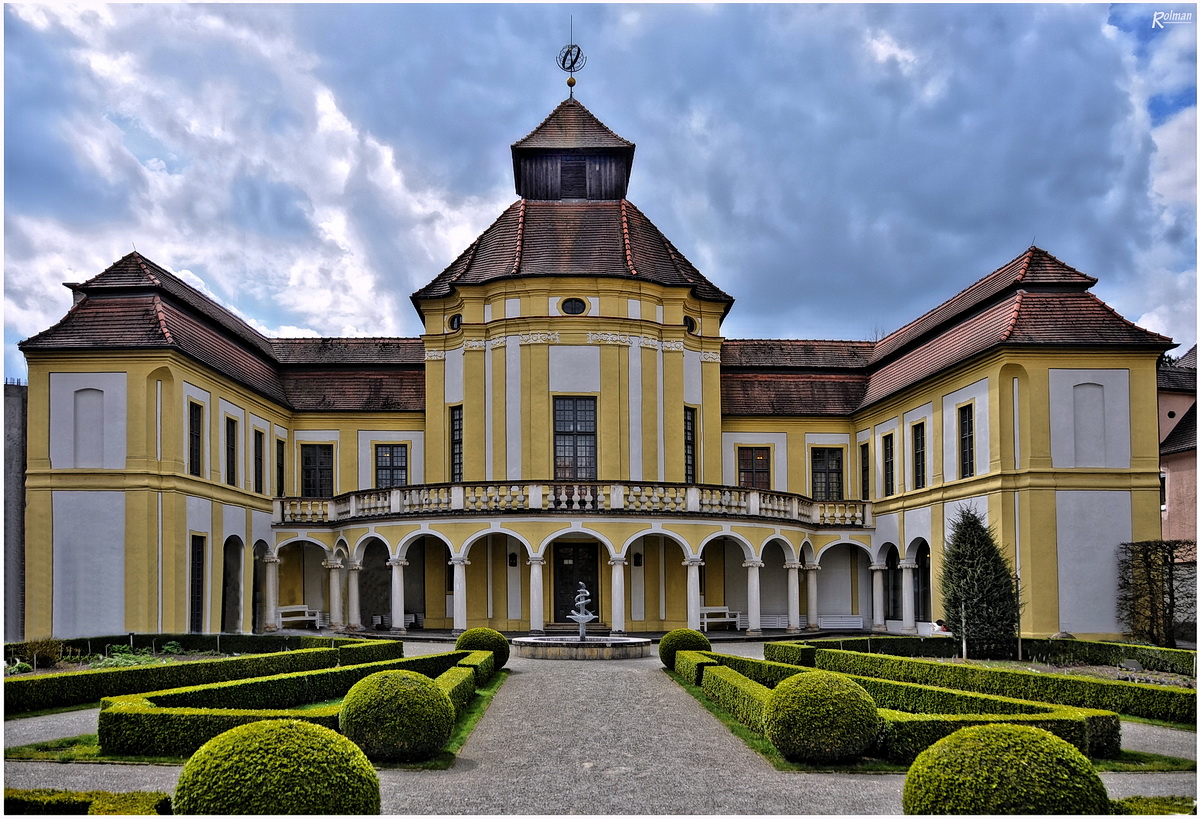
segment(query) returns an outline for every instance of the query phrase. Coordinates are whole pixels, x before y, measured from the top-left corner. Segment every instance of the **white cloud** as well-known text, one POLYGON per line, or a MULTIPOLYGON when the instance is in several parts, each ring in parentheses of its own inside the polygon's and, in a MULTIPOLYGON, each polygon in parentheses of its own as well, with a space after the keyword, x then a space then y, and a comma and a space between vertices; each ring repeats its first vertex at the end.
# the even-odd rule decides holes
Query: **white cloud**
POLYGON ((1196 205, 1197 170, 1196 166, 1197 124, 1196 108, 1192 106, 1183 110, 1153 130, 1152 134, 1156 147, 1152 169, 1154 190, 1162 197, 1168 206, 1194 209, 1196 205))

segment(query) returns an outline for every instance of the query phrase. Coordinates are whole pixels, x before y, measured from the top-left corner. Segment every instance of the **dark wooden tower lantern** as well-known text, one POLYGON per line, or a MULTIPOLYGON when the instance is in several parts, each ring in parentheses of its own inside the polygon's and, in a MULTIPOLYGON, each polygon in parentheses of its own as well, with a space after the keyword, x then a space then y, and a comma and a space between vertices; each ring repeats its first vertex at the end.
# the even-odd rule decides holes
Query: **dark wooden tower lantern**
POLYGON ((564 101, 530 134, 512 145, 514 175, 517 195, 533 200, 620 200, 626 197, 635 145, 612 132, 573 97, 564 101))

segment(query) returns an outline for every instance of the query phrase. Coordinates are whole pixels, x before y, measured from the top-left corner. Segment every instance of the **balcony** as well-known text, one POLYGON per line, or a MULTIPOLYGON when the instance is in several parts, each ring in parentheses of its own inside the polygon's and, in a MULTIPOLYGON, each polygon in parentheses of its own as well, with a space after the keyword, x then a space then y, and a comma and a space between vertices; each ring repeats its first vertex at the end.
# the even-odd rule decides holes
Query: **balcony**
POLYGON ((598 482, 567 483, 545 482, 486 482, 480 483, 423 485, 360 491, 329 498, 279 498, 274 501, 274 524, 279 525, 317 525, 386 518, 398 519, 440 516, 525 514, 644 515, 765 519, 806 526, 859 527, 872 526, 870 503, 859 501, 818 501, 799 495, 726 486, 634 482, 624 483, 598 482))

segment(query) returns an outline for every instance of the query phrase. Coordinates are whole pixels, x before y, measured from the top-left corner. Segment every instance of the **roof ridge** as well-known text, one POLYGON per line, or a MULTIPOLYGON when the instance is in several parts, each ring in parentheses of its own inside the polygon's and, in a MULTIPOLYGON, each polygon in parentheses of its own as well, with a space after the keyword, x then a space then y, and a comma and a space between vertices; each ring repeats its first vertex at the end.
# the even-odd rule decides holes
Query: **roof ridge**
POLYGON ((622 137, 610 128, 577 99, 572 96, 561 102, 535 127, 528 133, 513 143, 514 148, 529 140, 541 130, 565 108, 570 107, 576 107, 589 117, 610 136, 626 146, 633 147, 634 143, 622 137))
POLYGON ((150 269, 149 260, 138 252, 134 251, 131 255, 136 257, 137 263, 144 273, 154 285, 162 287, 162 282, 150 269))
MULTIPOLYGON (((1022 261, 1019 270, 1014 279, 1017 282, 1023 282, 1027 273, 1028 273, 1031 265, 1033 252, 1037 248, 1032 245, 1022 255, 1022 261)), ((1002 269, 997 267, 997 270, 1002 269)))
POLYGON ((152 302, 157 320, 158 318, 159 327, 164 337, 169 344, 175 345, 175 341, 169 328, 160 295, 157 292, 152 298, 152 302))
POLYGON ((622 198, 620 204, 621 223, 626 263, 631 275, 637 276, 638 274, 632 258, 632 251, 630 239, 627 209, 628 201, 622 198))
POLYGON ((1026 291, 1022 290, 1018 290, 1016 295, 1007 325, 999 340, 1002 342, 1008 341, 1015 330, 1021 307, 1026 291))
POLYGON ((517 217, 517 226, 514 251, 513 265, 511 271, 511 275, 515 276, 519 275, 520 265, 521 265, 524 239, 525 217, 526 213, 527 199, 522 197, 520 201, 520 205, 517 217))
POLYGON ((1135 322, 1131 321, 1119 313, 1112 307, 1104 301, 1093 294, 1085 291, 1084 295, 1088 296, 1098 303, 1106 310, 1126 325, 1170 343, 1174 346, 1178 346, 1172 338, 1163 335, 1139 326, 1135 322))

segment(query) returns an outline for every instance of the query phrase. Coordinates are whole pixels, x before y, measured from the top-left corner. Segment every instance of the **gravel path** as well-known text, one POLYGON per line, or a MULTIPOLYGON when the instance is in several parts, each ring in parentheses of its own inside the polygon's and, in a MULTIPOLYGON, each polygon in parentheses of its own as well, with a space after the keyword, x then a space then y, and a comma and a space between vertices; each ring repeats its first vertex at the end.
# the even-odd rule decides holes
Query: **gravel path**
MULTIPOLYGON (((898 774, 856 775, 786 773, 777 771, 749 749, 663 673, 656 657, 610 662, 528 660, 514 657, 508 665, 513 671, 449 771, 380 771, 383 813, 406 814, 899 814, 904 777, 898 774)), ((5 786, 173 791, 178 766, 112 765, 5 762, 5 786)), ((1112 796, 1169 794, 1196 795, 1196 774, 1105 774, 1101 774, 1112 796)), ((5 722, 5 746, 40 740, 15 738, 60 730, 60 736, 94 731, 96 711, 83 711, 49 717, 5 722), (92 728, 75 729, 90 719, 92 728)), ((1195 752, 1195 734, 1137 725, 1125 735, 1160 752, 1185 754, 1164 750, 1165 736, 1195 752)), ((408 643, 408 656, 448 650, 447 643, 408 643)), ((721 648, 748 656, 762 656, 761 644, 747 643, 721 648)))

